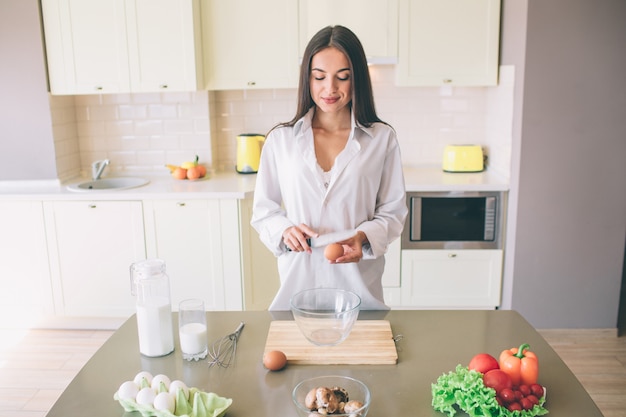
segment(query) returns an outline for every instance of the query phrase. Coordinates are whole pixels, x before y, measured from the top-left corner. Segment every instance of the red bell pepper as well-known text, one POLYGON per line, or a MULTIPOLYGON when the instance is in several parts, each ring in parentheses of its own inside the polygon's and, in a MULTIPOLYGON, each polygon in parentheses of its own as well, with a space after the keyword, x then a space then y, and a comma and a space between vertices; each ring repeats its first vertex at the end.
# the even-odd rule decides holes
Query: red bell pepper
POLYGON ((527 349, 531 347, 527 344, 523 344, 518 348, 514 348, 503 351, 499 358, 500 369, 510 376, 513 386, 518 386, 521 384, 529 385, 537 383, 538 375, 538 360, 535 354, 527 349))

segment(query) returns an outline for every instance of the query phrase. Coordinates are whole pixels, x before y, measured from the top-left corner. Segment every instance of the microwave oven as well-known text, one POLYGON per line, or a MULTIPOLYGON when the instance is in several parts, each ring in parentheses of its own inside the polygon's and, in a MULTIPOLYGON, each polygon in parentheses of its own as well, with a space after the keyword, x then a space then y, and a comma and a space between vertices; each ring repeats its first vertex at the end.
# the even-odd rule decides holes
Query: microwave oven
POLYGON ((503 232, 506 192, 407 192, 407 205, 409 209, 409 213, 401 239, 401 249, 502 249, 504 236, 503 232))

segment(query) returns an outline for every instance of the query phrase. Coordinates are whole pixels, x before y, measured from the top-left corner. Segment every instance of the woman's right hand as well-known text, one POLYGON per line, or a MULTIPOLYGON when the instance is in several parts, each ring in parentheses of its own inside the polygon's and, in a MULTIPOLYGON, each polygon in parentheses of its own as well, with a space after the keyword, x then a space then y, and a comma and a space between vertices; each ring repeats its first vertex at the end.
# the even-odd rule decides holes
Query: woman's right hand
POLYGON ((314 238, 320 235, 306 224, 301 224, 298 226, 293 226, 286 229, 282 235, 284 244, 292 251, 297 252, 306 252, 311 253, 312 251, 306 240, 312 237, 314 238))

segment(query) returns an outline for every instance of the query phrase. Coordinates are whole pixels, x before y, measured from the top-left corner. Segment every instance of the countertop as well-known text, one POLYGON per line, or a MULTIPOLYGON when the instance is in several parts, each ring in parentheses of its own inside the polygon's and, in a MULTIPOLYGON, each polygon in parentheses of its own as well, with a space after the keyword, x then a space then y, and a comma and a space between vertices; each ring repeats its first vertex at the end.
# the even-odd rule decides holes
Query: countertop
POLYGON ((246 323, 238 343, 234 365, 229 368, 209 367, 207 361, 187 362, 181 358, 177 332, 175 332, 175 352, 161 358, 148 358, 139 354, 135 315, 118 329, 77 375, 49 412, 48 417, 87 415, 98 417, 127 415, 113 397, 120 384, 133 378, 141 370, 184 381, 187 385, 234 399, 227 413, 228 417, 256 416, 269 417, 296 415, 291 396, 292 388, 303 379, 324 375, 348 375, 362 381, 371 389, 372 403, 368 416, 418 416, 441 417, 445 415, 433 410, 431 404, 431 385, 441 375, 454 370, 457 364, 467 364, 476 353, 485 352, 498 355, 502 350, 528 343, 540 360, 539 382, 548 389, 546 406, 552 416, 573 416, 602 417, 601 412, 568 367, 534 328, 516 311, 492 310, 449 311, 443 310, 392 310, 388 312, 361 312, 359 319, 389 320, 393 336, 403 335, 397 345, 398 363, 389 365, 289 365, 280 372, 270 372, 262 365, 262 356, 271 320, 291 319, 290 313, 249 312, 206 312, 210 342, 232 332, 242 320, 246 323))
MULTIPOLYGON (((149 184, 139 187, 121 190, 74 191, 68 190, 68 185, 89 180, 89 178, 77 178, 64 182, 54 180, 32 181, 0 181, 0 200, 123 200, 172 199, 245 199, 253 196, 256 174, 239 174, 235 172, 210 173, 206 178, 194 181, 173 179, 170 175, 139 175, 135 173, 126 175, 134 177, 139 176, 150 180, 149 184)), ((507 191, 509 187, 508 181, 503 176, 487 171, 476 173, 447 173, 435 166, 423 166, 421 167, 405 167, 404 172, 407 192, 420 191, 507 191)))
POLYGON ((23 200, 31 199, 50 200, 124 200, 173 199, 245 199, 253 196, 256 174, 239 174, 235 172, 211 174, 202 179, 192 181, 188 180, 177 180, 168 175, 139 175, 135 173, 126 175, 130 177, 142 177, 151 181, 146 185, 134 188, 119 190, 105 190, 73 191, 68 189, 68 185, 91 180, 87 178, 78 178, 62 183, 55 181, 28 181, 0 182, 0 199, 23 200))

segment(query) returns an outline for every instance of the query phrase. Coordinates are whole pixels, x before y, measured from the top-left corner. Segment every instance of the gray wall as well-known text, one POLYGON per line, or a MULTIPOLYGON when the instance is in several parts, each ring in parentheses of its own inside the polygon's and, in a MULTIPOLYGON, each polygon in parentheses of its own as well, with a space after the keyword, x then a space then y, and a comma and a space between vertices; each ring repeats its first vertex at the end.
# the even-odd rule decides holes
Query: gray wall
POLYGON ((46 81, 46 73, 43 44, 40 28, 39 5, 38 0, 0 0, 0 168, 0 181, 9 180, 26 180, 57 179, 57 174, 49 104, 46 81))
MULTIPOLYGON (((520 134, 518 170, 512 174, 518 187, 514 243, 510 305, 538 328, 616 328, 626 233, 626 81, 624 74, 626 67, 626 3, 622 0, 529 0, 527 12, 526 46, 523 76, 523 108, 516 125, 520 134)), ((506 6, 519 0, 505 0, 506 6)))

